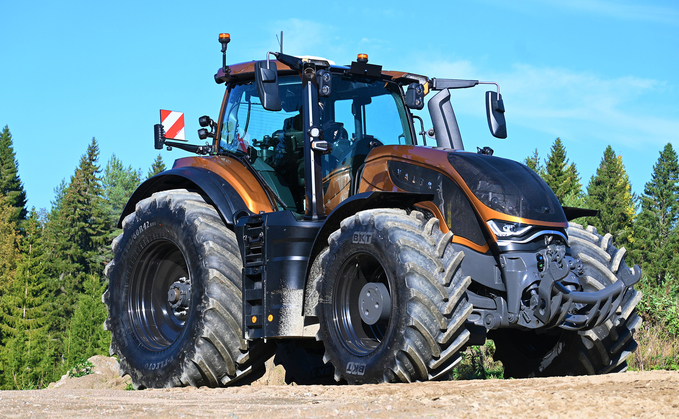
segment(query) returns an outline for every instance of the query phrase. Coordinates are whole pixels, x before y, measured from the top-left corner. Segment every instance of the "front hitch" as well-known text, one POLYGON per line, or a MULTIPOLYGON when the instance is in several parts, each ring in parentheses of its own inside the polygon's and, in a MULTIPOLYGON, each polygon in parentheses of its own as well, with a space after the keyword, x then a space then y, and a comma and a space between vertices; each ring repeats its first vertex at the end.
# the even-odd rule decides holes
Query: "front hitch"
POLYGON ((567 330, 578 330, 595 327, 603 323, 613 315, 620 306, 626 291, 639 281, 642 272, 636 264, 632 270, 621 270, 620 280, 596 292, 585 292, 570 290, 561 281, 567 277, 574 268, 583 271, 580 262, 568 257, 564 257, 557 252, 551 256, 546 268, 540 274, 541 280, 538 293, 539 297, 537 308, 534 312, 534 316, 543 323, 554 325, 567 330))

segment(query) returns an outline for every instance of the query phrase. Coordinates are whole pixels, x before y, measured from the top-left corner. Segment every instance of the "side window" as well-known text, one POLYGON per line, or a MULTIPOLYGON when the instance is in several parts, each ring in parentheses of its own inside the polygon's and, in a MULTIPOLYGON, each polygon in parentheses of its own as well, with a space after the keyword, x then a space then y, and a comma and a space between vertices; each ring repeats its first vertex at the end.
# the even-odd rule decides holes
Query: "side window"
POLYGON ((405 116, 401 114, 392 95, 386 93, 366 99, 360 98, 345 100, 338 100, 334 102, 334 121, 342 124, 342 128, 346 130, 350 141, 354 141, 365 136, 373 137, 386 145, 404 145, 410 143, 405 139, 410 137, 409 130, 405 116), (370 103, 361 104, 366 101, 370 103), (357 114, 353 115, 355 110, 357 114))
MULTIPOLYGON (((351 85, 346 92, 340 92, 336 100, 327 100, 323 107, 324 111, 322 121, 325 140, 332 142, 333 150, 329 155, 323 157, 323 177, 327 176, 339 168, 350 167, 352 176, 363 162, 370 151, 373 144, 392 145, 403 145, 412 144, 407 118, 405 114, 405 110, 397 105, 401 100, 397 93, 372 85, 367 88, 359 86, 351 85)), ((337 84, 342 88, 342 81, 337 84)))
POLYGON ((356 139, 355 131, 356 132, 355 120, 352 112, 352 100, 339 100, 334 103, 335 115, 335 120, 342 123, 344 128, 347 132, 349 139, 356 139))
POLYGON ((385 145, 406 145, 406 135, 410 136, 407 125, 402 123, 407 120, 401 116, 391 93, 378 96, 372 97, 371 103, 365 105, 365 113, 364 130, 366 134, 375 138, 385 145))

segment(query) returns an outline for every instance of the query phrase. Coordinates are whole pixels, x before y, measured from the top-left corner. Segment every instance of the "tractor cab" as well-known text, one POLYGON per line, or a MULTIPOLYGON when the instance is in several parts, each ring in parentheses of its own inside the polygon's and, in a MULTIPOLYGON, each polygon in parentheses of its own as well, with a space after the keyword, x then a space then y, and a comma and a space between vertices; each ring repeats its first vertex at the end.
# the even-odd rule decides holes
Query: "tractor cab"
MULTIPOLYGON (((340 201, 349 197, 356 188, 357 173, 371 150, 382 145, 410 145, 414 143, 410 115, 402 99, 402 91, 398 83, 380 78, 372 80, 346 73, 347 67, 328 66, 323 75, 328 92, 319 96, 310 113, 317 116, 318 139, 325 142, 327 148, 315 156, 320 165, 325 213, 330 212, 340 201)), ((303 80, 296 74, 279 77, 278 84, 281 105, 279 110, 265 110, 254 78, 230 84, 216 142, 216 154, 235 154, 245 156, 278 195, 283 207, 304 215, 306 209, 305 190, 305 140, 310 122, 304 123, 304 110, 310 106, 303 98, 303 80)))

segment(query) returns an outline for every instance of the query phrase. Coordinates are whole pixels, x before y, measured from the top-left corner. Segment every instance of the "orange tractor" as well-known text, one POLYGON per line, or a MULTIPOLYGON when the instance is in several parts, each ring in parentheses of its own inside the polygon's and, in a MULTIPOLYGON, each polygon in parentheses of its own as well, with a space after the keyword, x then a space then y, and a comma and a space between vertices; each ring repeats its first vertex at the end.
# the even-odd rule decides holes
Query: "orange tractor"
MULTIPOLYGON (((146 181, 134 192, 121 217, 122 234, 113 242, 114 259, 106 268, 110 286, 103 297, 110 311, 105 326, 112 334, 111 353, 120 356, 121 372, 131 375, 135 387, 218 386, 251 381, 262 373, 265 361, 277 352, 277 361, 285 366, 288 380, 303 383, 338 381, 352 384, 420 381, 447 378, 464 348, 493 338, 507 377, 608 373, 622 371, 636 344, 633 335, 641 322, 634 309, 641 296, 633 287, 641 275, 638 266, 626 267, 623 249, 615 249, 610 237, 567 221, 596 212, 562 206, 542 178, 522 164, 495 156, 489 147, 466 153, 451 104, 449 91, 484 84, 475 80, 443 79, 381 69, 363 55, 346 67, 323 59, 268 52, 266 60, 227 66, 225 55, 230 36, 221 34, 223 64, 214 79, 227 88, 217 121, 202 116, 199 137, 210 141, 200 146, 167 139, 161 124, 155 127, 156 148, 178 147, 199 155, 178 159, 172 168, 146 181), (426 95, 433 128, 427 131, 413 111, 423 109, 426 95)), ((503 101, 498 88, 486 93, 486 111, 492 135, 506 138, 503 101)))

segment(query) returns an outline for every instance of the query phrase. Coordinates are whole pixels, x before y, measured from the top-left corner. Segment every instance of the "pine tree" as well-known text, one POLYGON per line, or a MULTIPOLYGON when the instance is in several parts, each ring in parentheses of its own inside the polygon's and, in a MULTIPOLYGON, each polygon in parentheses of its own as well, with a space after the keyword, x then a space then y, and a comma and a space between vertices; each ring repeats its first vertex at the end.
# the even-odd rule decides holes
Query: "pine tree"
POLYGON ((543 178, 553 191, 563 205, 565 200, 568 196, 570 201, 576 199, 581 193, 582 186, 580 182, 580 178, 574 163, 568 164, 568 160, 566 156, 566 151, 560 138, 557 137, 551 148, 550 154, 547 160, 543 178))
POLYGON ((70 333, 70 343, 67 358, 67 365, 72 366, 80 359, 86 359, 94 355, 104 355, 108 354, 111 339, 109 333, 103 329, 103 324, 107 316, 107 308, 101 300, 106 286, 101 284, 98 275, 87 275, 83 285, 85 291, 79 296, 78 305, 71 322, 70 333))
POLYGON ((125 168, 120 160, 113 154, 105 167, 102 179, 102 184, 110 228, 114 229, 124 207, 132 194, 140 184, 141 180, 141 171, 133 169, 131 165, 125 168))
POLYGON ((33 208, 27 221, 20 242, 20 257, 17 263, 15 275, 5 286, 0 302, 0 323, 4 337, 3 346, 0 350, 4 366, 4 387, 17 389, 41 387, 50 382, 53 377, 54 352, 49 348, 53 346, 49 335, 52 319, 51 291, 47 286, 48 282, 45 273, 45 259, 42 250, 42 229, 37 214, 33 208))
POLYGON ((679 215, 679 165, 677 155, 669 142, 660 153, 658 160, 654 166, 651 180, 645 184, 644 192, 641 198, 641 211, 634 226, 635 239, 631 255, 635 262, 641 265, 645 274, 659 285, 663 283, 667 274, 671 274, 675 278, 679 278, 679 232, 677 226, 679 215))
POLYGON ((524 164, 535 172, 542 177, 544 176, 544 168, 540 161, 539 154, 537 148, 533 151, 533 155, 528 157, 524 160, 524 164))
POLYGON ((65 196, 68 185, 65 179, 62 179, 60 183, 53 189, 54 194, 54 198, 51 202, 51 209, 50 214, 51 218, 55 218, 60 211, 64 196, 65 196))
POLYGON ((13 147, 13 141, 8 126, 5 126, 0 135, 0 193, 8 198, 8 202, 13 209, 12 221, 16 222, 25 220, 27 212, 26 207, 26 194, 18 174, 18 164, 13 147))
POLYGON ((108 219, 102 198, 103 192, 99 176, 100 170, 98 165, 99 151, 97 141, 93 138, 86 152, 81 158, 80 163, 63 195, 60 204, 59 212, 55 220, 57 230, 58 256, 66 260, 72 270, 68 273, 94 273, 98 274, 104 270, 105 262, 101 256, 106 237, 109 231, 108 219))
POLYGON ((45 251, 49 254, 48 267, 48 275, 50 279, 50 286, 54 291, 54 300, 60 311, 60 315, 55 321, 51 331, 60 338, 56 350, 60 354, 66 354, 68 350, 68 333, 71 317, 76 310, 79 294, 83 292, 84 280, 88 274, 101 275, 106 262, 105 255, 106 239, 110 231, 107 214, 103 204, 101 183, 98 175, 100 171, 98 164, 99 150, 94 138, 82 158, 62 196, 58 200, 57 210, 50 213, 48 221, 45 226, 45 251))
POLYGON ((147 179, 161 172, 166 170, 166 167, 162 159, 162 157, 160 153, 156 158, 152 164, 152 165, 147 174, 147 179))
POLYGON ((16 262, 18 251, 17 247, 18 237, 16 230, 16 223, 14 219, 15 213, 14 209, 10 204, 6 197, 0 195, 0 295, 3 295, 9 283, 13 280, 15 274, 16 262))
POLYGON ((631 230, 636 211, 635 204, 635 198, 631 190, 631 186, 621 156, 617 156, 609 144, 604 153, 604 156, 596 173, 591 179, 587 188, 588 194, 585 201, 587 207, 601 211, 598 217, 589 217, 588 222, 597 228, 600 234, 611 233, 620 247, 632 243, 631 230))

